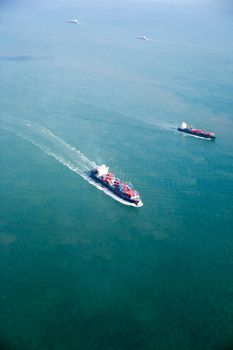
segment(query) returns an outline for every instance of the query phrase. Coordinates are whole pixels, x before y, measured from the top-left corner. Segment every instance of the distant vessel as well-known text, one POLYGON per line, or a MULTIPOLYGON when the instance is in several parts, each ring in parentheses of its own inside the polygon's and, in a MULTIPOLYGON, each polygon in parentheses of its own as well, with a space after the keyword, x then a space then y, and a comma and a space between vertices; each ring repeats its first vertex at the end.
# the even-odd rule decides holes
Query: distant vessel
POLYGON ((179 128, 178 126, 178 131, 179 131, 196 136, 196 137, 208 139, 208 140, 212 140, 216 138, 214 132, 208 132, 204 130, 196 129, 194 129, 190 124, 189 126, 186 122, 182 122, 181 126, 179 128))
POLYGON ((144 36, 136 36, 137 39, 142 40, 149 40, 148 37, 144 36))
POLYGON ((67 19, 66 22, 75 24, 79 24, 79 21, 76 19, 67 19))
POLYGON ((139 194, 135 189, 134 190, 132 186, 133 185, 122 182, 114 176, 114 174, 109 172, 109 168, 103 164, 91 170, 90 174, 92 178, 93 178, 109 189, 119 197, 138 206, 139 206, 143 205, 139 194))

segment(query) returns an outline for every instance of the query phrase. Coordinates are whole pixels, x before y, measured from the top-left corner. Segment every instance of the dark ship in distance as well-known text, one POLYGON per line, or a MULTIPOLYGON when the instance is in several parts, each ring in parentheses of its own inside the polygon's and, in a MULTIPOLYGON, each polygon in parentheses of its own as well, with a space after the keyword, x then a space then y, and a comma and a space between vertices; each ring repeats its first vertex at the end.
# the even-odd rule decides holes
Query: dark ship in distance
POLYGON ((209 140, 214 140, 216 137, 214 133, 215 132, 208 132, 205 130, 196 129, 192 127, 192 126, 188 124, 184 121, 185 122, 182 122, 181 126, 178 127, 178 131, 192 135, 197 136, 195 137, 203 138, 209 140))
POLYGON ((90 176, 107 188, 119 197, 123 199, 128 202, 130 202, 136 205, 137 206, 142 206, 143 204, 140 197, 139 193, 133 188, 131 184, 129 184, 122 182, 117 178, 115 177, 113 173, 109 172, 109 168, 103 164, 99 166, 98 166, 90 171, 90 176))

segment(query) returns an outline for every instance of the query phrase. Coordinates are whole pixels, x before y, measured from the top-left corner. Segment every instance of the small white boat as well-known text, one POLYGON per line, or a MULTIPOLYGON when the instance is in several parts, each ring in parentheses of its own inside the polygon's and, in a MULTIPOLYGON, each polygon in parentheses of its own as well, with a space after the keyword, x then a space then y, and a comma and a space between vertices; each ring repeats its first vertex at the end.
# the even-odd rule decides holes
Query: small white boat
POLYGON ((79 24, 79 21, 76 19, 67 19, 66 22, 75 24, 79 24))
POLYGON ((136 38, 140 40, 149 40, 148 37, 144 36, 137 36, 136 38))

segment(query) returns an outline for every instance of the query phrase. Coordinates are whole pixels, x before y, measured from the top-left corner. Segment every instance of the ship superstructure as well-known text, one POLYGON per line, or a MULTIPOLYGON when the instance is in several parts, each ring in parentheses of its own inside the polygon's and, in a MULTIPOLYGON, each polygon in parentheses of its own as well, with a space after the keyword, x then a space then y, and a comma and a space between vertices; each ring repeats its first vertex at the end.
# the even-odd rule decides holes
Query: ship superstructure
POLYGON ((121 181, 117 178, 115 177, 113 173, 109 172, 109 168, 105 165, 103 164, 101 165, 96 167, 95 169, 91 170, 91 176, 96 180, 113 192, 118 196, 127 201, 133 203, 138 206, 142 204, 139 193, 134 189, 132 185, 121 181))
POLYGON ((193 128, 192 126, 188 124, 184 121, 181 125, 182 126, 178 127, 178 131, 179 131, 196 136, 197 137, 204 138, 210 140, 212 140, 216 138, 215 134, 212 132, 206 132, 208 131, 193 128))

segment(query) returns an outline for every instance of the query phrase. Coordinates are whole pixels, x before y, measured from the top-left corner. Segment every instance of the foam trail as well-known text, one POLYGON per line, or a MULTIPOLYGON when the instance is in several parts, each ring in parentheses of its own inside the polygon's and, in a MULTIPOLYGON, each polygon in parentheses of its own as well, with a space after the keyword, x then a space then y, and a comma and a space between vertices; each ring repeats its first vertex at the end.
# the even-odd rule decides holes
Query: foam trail
POLYGON ((49 129, 36 124, 29 121, 7 116, 6 118, 0 117, 0 126, 1 128, 12 132, 16 135, 28 141, 37 147, 50 156, 54 158, 62 164, 79 175, 84 179, 97 188, 102 191, 107 195, 120 202, 125 205, 136 206, 135 204, 126 201, 120 198, 99 183, 97 183, 92 179, 88 176, 88 172, 94 167, 96 167, 96 163, 90 160, 81 152, 66 142, 61 138, 52 133, 49 129))
POLYGON ((165 131, 175 131, 173 130, 177 131, 177 126, 172 123, 164 122, 158 122, 157 120, 157 122, 153 120, 147 120, 146 122, 147 124, 152 126, 155 129, 157 129, 165 131))

